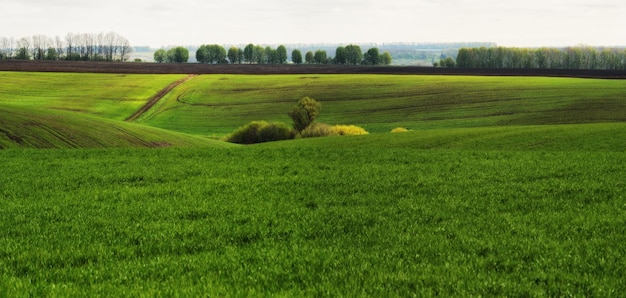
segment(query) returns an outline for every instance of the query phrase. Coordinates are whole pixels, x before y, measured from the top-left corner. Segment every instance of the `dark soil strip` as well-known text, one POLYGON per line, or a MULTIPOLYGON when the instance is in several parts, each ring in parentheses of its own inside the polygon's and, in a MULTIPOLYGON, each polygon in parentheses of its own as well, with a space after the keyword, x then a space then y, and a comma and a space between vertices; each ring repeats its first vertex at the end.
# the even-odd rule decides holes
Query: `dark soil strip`
POLYGON ((137 119, 151 108, 160 100, 167 94, 176 87, 180 85, 190 79, 197 75, 190 75, 182 79, 176 81, 170 84, 165 88, 159 91, 159 92, 149 99, 147 103, 129 117, 124 120, 129 122, 134 121, 137 119))
POLYGON ((173 63, 162 63, 102 62, 70 61, 38 61, 16 60, 1 60, 0 65, 0 71, 60 72, 97 73, 144 74, 395 74, 418 75, 466 75, 489 76, 536 76, 626 79, 626 71, 598 70, 560 70, 538 69, 479 69, 443 68, 408 66, 352 66, 330 65, 313 65, 309 64, 297 65, 290 64, 276 65, 241 64, 219 64, 215 65, 192 63, 177 64, 173 63))

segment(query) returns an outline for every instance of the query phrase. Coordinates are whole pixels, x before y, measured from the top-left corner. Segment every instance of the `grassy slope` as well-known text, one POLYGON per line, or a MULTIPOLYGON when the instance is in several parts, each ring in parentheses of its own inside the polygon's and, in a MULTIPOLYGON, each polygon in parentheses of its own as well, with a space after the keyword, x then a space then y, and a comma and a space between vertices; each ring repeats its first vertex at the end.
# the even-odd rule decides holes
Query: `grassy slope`
POLYGON ((354 124, 362 126, 372 132, 386 132, 399 125, 411 129, 453 128, 510 125, 537 125, 626 121, 626 99, 623 95, 626 91, 626 81, 560 78, 496 77, 431 76, 326 75, 303 76, 299 75, 261 76, 233 75, 206 75, 194 78, 169 96, 159 107, 142 119, 143 123, 174 130, 203 135, 224 135, 253 120, 290 122, 286 113, 302 96, 310 96, 321 102, 323 106, 319 121, 334 124, 354 124))
POLYGON ((234 145, 221 142, 161 129, 97 117, 73 112, 48 110, 8 105, 4 106, 0 105, 0 149, 5 148, 99 148, 122 147, 158 147, 181 146, 198 146, 229 147, 234 145))
POLYGON ((254 145, 265 148, 319 148, 330 147, 335 148, 380 147, 382 143, 388 148, 427 149, 484 150, 529 151, 553 150, 560 151, 578 150, 587 151, 614 151, 621 152, 626 151, 626 123, 598 123, 591 124, 550 125, 532 126, 508 126, 473 128, 437 129, 390 134, 376 134, 346 137, 342 136, 311 139, 300 139, 288 141, 266 143, 254 145))
POLYGON ((184 146, 211 146, 228 147, 232 145, 151 127, 127 123, 121 121, 142 106, 150 97, 173 81, 183 76, 177 75, 114 75, 110 74, 38 73, 22 73, 0 72, 0 148, 77 148, 141 147, 184 146))
POLYGON ((95 115, 113 119, 122 120, 140 108, 152 96, 172 82, 185 76, 178 75, 127 75, 105 74, 53 73, 38 73, 0 72, 0 104, 8 104, 41 108, 53 110, 65 110, 95 115))
MULTIPOLYGON (((497 90, 470 93, 469 82, 491 89, 499 78, 397 77, 413 93, 441 80, 440 88, 466 88, 449 94, 468 94, 469 101, 447 102, 440 89, 438 95, 411 95, 404 100, 393 100, 401 86, 390 86, 379 99, 372 98, 367 107, 379 109, 366 115, 351 112, 350 103, 362 102, 356 98, 326 102, 324 122, 367 124, 371 131, 385 131, 396 125, 414 129, 435 128, 400 134, 372 134, 367 136, 311 139, 222 149, 172 148, 161 150, 114 149, 98 150, 0 150, 0 215, 0 230, 7 232, 0 237, 0 296, 331 296, 616 296, 626 291, 622 266, 626 262, 624 206, 625 123, 605 123, 562 125, 526 125, 541 124, 619 121, 623 115, 623 82, 588 80, 588 91, 575 89, 579 81, 542 79, 519 85, 525 78, 502 78, 500 83, 525 89, 512 92, 497 90), (420 113, 408 113, 397 123, 398 109, 383 108, 386 101, 411 110, 411 103, 418 103, 420 113), (510 105, 499 96, 520 96, 526 92, 534 94, 526 106, 510 105), (576 107, 593 102, 602 103, 587 117, 576 107), (488 117, 509 108, 533 111, 488 117), (552 93, 540 84, 554 85, 560 82, 563 90, 552 93), (492 98, 494 109, 480 98, 492 98), (424 80, 422 88, 410 87, 424 80)), ((282 90, 290 94, 283 102, 255 108, 244 99, 274 98, 279 95, 246 89, 224 94, 223 101, 241 100, 240 104, 222 107, 213 115, 201 105, 190 109, 165 101, 159 112, 143 119, 148 124, 160 125, 167 119, 182 126, 182 130, 203 135, 219 132, 265 116, 280 118, 300 95, 290 93, 299 85, 291 80, 282 90), (202 125, 220 119, 226 123, 202 125)), ((96 131, 118 126, 126 130, 149 128, 65 111, 54 111, 6 104, 0 106, 0 128, 35 130, 36 139, 47 133, 44 126, 66 125, 86 134, 84 127, 94 126, 96 131)), ((227 80, 247 80, 256 86, 282 84, 279 77, 227 76, 227 80)), ((333 78, 336 85, 306 90, 342 94, 341 78, 333 78)), ((209 88, 216 77, 204 76, 189 81, 209 88)), ((209 94, 200 92, 189 97, 205 105, 209 94)), ((380 90, 363 85, 345 94, 380 90)), ((357 77, 351 84, 358 85, 367 78, 357 77)))

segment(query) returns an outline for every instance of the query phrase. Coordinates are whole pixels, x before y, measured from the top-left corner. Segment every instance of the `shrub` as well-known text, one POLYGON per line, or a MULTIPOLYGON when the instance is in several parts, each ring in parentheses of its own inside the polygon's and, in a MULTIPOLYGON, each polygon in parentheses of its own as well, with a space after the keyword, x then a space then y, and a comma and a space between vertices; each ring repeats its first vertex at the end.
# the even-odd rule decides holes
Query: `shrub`
POLYGON ((409 130, 403 127, 398 127, 393 129, 392 128, 391 133, 401 133, 408 132, 409 130))
POLYGON ((282 123, 271 123, 264 121, 254 121, 239 128, 225 139, 226 141, 241 144, 250 144, 282 140, 293 139, 296 134, 294 130, 282 123))
POLYGON ((282 123, 269 123, 266 125, 261 127, 261 128, 258 132, 258 138, 259 142, 264 142, 294 139, 296 135, 296 133, 293 129, 282 123))
POLYGON ((322 123, 314 123, 307 126, 302 132, 301 130, 300 136, 304 138, 319 137, 323 137, 333 135, 332 129, 330 125, 322 123))
POLYGON ((293 121, 293 126, 297 131, 301 132, 313 123, 319 114, 321 108, 321 104, 315 100, 308 97, 304 97, 296 104, 288 114, 293 121))
POLYGON ((366 130, 361 127, 353 125, 337 125, 330 128, 333 133, 333 135, 364 135, 369 133, 366 130))
POLYGON ((369 134, 366 130, 360 127, 353 125, 339 125, 331 126, 327 124, 321 123, 313 123, 306 128, 301 132, 300 136, 304 138, 317 137, 321 137, 343 135, 360 135, 369 134))

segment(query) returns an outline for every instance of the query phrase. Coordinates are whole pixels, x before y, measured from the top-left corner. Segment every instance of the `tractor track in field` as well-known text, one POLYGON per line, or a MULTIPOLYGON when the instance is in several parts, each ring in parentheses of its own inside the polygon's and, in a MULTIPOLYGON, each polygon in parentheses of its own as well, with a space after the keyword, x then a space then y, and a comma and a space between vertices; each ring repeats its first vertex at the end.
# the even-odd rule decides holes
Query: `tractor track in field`
POLYGON ((130 122, 134 121, 140 117, 149 110, 166 95, 175 88, 181 85, 185 82, 194 77, 198 75, 195 74, 191 74, 183 78, 173 82, 153 96, 149 99, 147 103, 142 106, 141 108, 125 119, 125 121, 130 122))

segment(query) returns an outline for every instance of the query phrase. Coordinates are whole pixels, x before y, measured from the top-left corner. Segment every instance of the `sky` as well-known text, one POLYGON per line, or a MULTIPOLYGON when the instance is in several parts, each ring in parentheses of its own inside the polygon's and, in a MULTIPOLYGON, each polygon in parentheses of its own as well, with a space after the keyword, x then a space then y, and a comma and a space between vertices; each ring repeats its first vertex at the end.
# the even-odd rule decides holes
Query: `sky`
POLYGON ((133 46, 146 46, 157 47, 173 45, 238 44, 358 43, 363 42, 385 43, 396 42, 493 42, 503 46, 527 47, 588 45, 595 46, 626 46, 626 1, 622 0, 353 0, 195 0, 182 1, 162 0, 53 0, 3 0, 0 10, 0 37, 18 38, 40 34, 63 37, 68 33, 88 33, 115 32, 127 38, 133 46))

